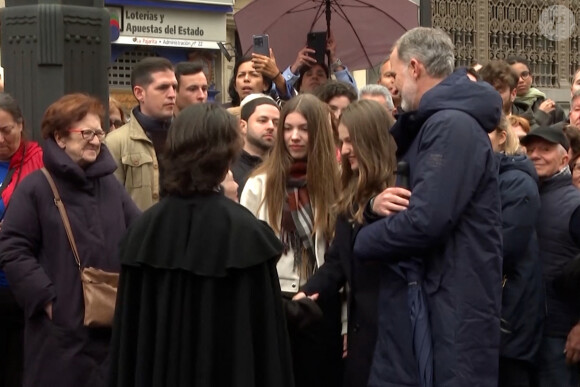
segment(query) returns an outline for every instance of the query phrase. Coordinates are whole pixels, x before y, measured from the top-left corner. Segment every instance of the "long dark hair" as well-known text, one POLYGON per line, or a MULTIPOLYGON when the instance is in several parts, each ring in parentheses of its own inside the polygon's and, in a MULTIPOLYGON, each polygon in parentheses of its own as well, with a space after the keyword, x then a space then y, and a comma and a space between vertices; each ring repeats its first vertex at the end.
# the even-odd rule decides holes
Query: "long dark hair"
MULTIPOLYGON (((236 89, 236 80, 239 68, 241 64, 252 61, 251 55, 248 55, 237 58, 233 70, 232 76, 229 83, 228 89, 228 93, 231 99, 231 103, 233 107, 239 106, 241 102, 241 99, 236 89)), ((268 90, 271 86, 272 80, 262 75, 264 84, 265 86, 269 85, 268 90)))

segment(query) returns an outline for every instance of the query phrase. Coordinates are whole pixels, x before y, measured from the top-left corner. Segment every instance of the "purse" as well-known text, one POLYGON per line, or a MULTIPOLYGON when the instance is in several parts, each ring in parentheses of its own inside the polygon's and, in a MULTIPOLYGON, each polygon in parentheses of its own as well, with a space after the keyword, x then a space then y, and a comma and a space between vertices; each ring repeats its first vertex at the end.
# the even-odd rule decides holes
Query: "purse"
POLYGON ((58 209, 62 219, 69 242, 77 265, 79 269, 84 301, 84 326, 91 327, 111 327, 114 315, 118 284, 119 273, 108 272, 92 267, 82 267, 79 255, 67 214, 55 184, 49 172, 44 168, 40 169, 46 177, 53 192, 54 198, 54 202, 58 209))

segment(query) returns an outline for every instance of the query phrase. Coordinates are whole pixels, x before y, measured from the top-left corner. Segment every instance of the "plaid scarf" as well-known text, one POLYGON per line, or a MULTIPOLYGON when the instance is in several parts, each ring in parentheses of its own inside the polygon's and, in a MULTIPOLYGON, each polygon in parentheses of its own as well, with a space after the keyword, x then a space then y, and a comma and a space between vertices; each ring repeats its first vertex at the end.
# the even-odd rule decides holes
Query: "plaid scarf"
POLYGON ((291 247, 294 253, 294 268, 299 270, 301 274, 308 278, 316 271, 316 259, 314 251, 313 232, 314 217, 306 184, 306 162, 300 161, 294 163, 291 167, 286 187, 287 199, 284 203, 281 222, 281 240, 284 246, 284 253, 288 252, 291 247))

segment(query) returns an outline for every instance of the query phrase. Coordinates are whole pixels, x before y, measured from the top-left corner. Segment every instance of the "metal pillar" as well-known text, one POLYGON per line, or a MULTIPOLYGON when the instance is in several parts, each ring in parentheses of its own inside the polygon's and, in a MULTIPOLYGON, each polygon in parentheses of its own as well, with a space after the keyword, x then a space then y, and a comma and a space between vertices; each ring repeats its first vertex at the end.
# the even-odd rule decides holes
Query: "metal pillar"
MULTIPOLYGON (((41 120, 45 110, 53 102, 65 94, 76 92, 81 92, 96 96, 108 107, 108 68, 110 61, 110 41, 109 14, 104 8, 104 0, 6 0, 6 6, 1 13, 2 59, 5 76, 5 91, 11 94, 19 103, 27 120, 26 127, 34 140, 41 140, 40 128, 41 120)), ((103 123, 104 127, 108 129, 108 123, 103 123)))

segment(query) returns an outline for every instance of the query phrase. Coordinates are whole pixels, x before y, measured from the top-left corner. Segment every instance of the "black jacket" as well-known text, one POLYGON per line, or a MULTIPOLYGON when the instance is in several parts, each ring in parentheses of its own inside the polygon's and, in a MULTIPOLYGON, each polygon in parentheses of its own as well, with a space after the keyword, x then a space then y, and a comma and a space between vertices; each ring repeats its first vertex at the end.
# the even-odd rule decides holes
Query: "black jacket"
POLYGON ((366 386, 372 361, 377 332, 377 306, 380 272, 380 268, 377 262, 369 262, 363 263, 352 258, 352 248, 356 234, 359 230, 360 226, 348 221, 345 217, 339 217, 336 226, 335 236, 325 256, 325 263, 302 289, 306 294, 321 293, 335 294, 348 282, 349 287, 348 296, 348 355, 345 362, 344 387, 351 387, 366 386))
POLYGON ((541 210, 536 229, 539 240, 540 256, 542 264, 543 276, 546 286, 546 303, 547 313, 544 328, 544 335, 554 337, 566 337, 573 325, 577 323, 580 316, 580 309, 566 297, 557 293, 555 285, 557 279, 565 270, 567 266, 580 252, 580 241, 577 231, 572 226, 579 223, 577 219, 580 215, 580 192, 572 184, 571 176, 569 171, 565 171, 545 180, 540 183, 541 210))
POLYGON ((238 198, 241 197, 242 192, 248 178, 254 169, 262 163, 262 159, 256 156, 254 156, 243 150, 237 160, 232 164, 231 169, 233 176, 234 180, 238 185, 238 198))
POLYGON ((512 105, 512 114, 524 118, 529 122, 530 128, 538 127, 538 124, 535 118, 534 113, 529 106, 524 103, 518 101, 514 101, 512 105))
POLYGON ((275 264, 282 251, 282 245, 271 229, 263 222, 259 221, 245 208, 217 193, 208 193, 185 198, 168 196, 144 213, 121 241, 120 252, 122 265, 111 352, 111 386, 163 387, 168 386, 294 387, 288 335, 284 318, 278 277, 275 264))
MULTIPOLYGON (((12 197, 0 234, 0 260, 14 294, 25 313, 25 353, 24 386, 86 386, 99 372, 108 351, 111 329, 96 330, 83 327, 84 303, 79 272, 58 210, 54 203, 54 197, 45 176, 39 170, 30 174, 19 184, 12 197), (43 306, 53 301, 53 318, 49 321, 43 306)), ((117 246, 128 225, 141 213, 113 174, 116 165, 104 144, 96 161, 85 169, 81 168, 51 139, 44 141, 44 164, 53 177, 67 211, 82 265, 94 267, 107 271, 119 271, 120 267, 117 254, 117 246)))
POLYGON ((537 236, 535 226, 538 219, 541 204, 538 189, 538 178, 532 162, 525 155, 509 156, 497 154, 500 165, 499 179, 502 210, 503 259, 504 284, 502 298, 502 328, 500 353, 502 357, 533 362, 541 341, 544 312, 543 308, 544 294, 537 236))

